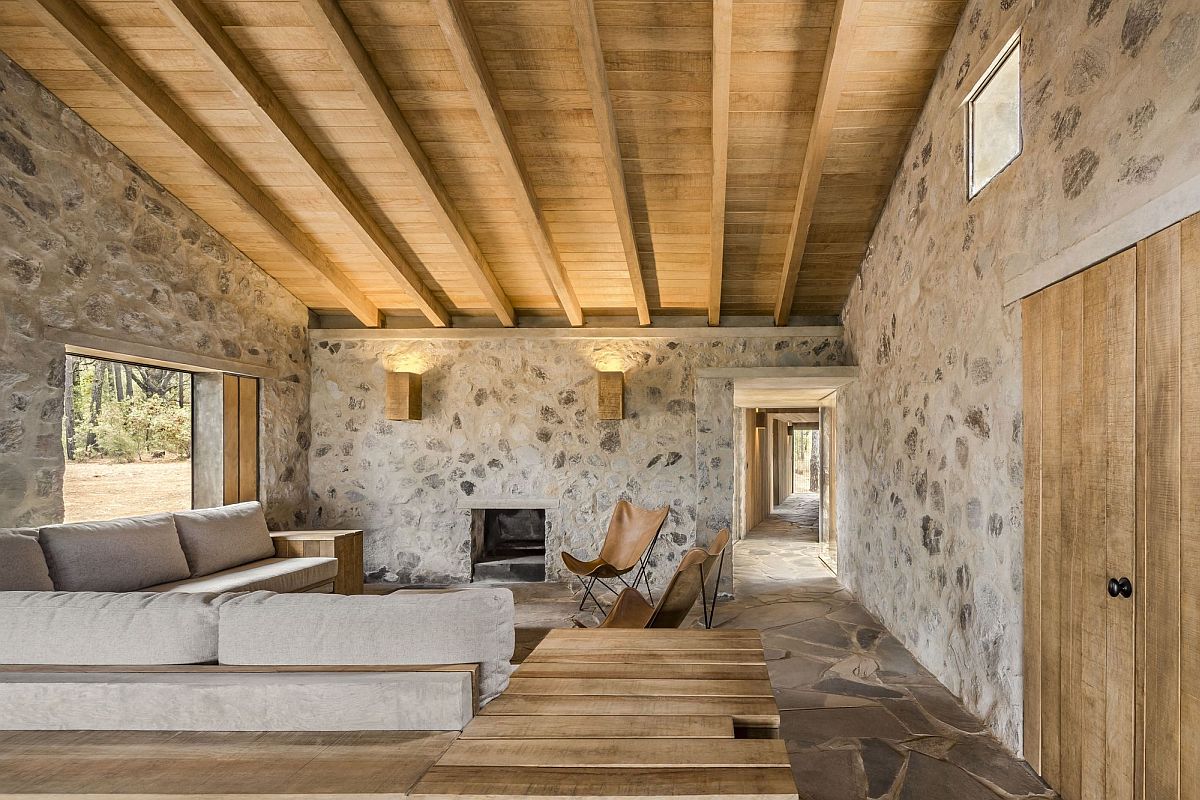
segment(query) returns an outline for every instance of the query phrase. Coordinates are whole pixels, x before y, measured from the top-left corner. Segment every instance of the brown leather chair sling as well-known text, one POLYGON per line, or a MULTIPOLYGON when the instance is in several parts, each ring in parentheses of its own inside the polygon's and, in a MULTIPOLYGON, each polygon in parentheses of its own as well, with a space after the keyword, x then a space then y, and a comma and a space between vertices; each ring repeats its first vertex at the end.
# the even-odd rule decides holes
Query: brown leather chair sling
MULTIPOLYGON (((634 589, 625 589, 618 597, 611 610, 599 627, 620 628, 680 627, 696 603, 696 597, 704 597, 708 582, 712 581, 714 589, 714 604, 716 582, 711 577, 719 575, 720 570, 712 568, 719 564, 730 539, 730 530, 721 530, 709 548, 694 547, 683 557, 657 604, 653 606, 634 589)), ((704 627, 713 627, 707 599, 704 603, 704 627)))
POLYGON ((598 557, 584 561, 563 550, 561 556, 567 569, 581 578, 584 585, 584 595, 580 604, 581 611, 589 597, 603 613, 604 608, 592 591, 597 581, 616 595, 616 591, 605 579, 618 579, 629 589, 644 581, 649 595, 650 589, 646 568, 648 560, 669 513, 669 506, 653 510, 640 508, 622 499, 615 507, 606 536, 598 557), (631 584, 623 576, 638 566, 638 572, 631 584))

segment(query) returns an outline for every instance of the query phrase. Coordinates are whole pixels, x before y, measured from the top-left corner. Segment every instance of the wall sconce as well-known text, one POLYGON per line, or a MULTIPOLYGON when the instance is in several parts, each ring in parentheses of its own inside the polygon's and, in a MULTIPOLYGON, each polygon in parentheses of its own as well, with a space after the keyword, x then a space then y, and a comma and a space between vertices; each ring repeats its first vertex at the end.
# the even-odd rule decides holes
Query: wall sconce
POLYGON ((385 414, 386 418, 392 420, 422 420, 422 381, 421 374, 409 372, 387 372, 385 414))
POLYGON ((766 412, 756 410, 755 417, 755 427, 758 429, 765 429, 767 426, 767 416, 766 412))
POLYGON ((624 373, 619 371, 610 371, 602 370, 597 372, 598 384, 598 415, 600 420, 622 420, 624 416, 623 400, 624 386, 624 373))

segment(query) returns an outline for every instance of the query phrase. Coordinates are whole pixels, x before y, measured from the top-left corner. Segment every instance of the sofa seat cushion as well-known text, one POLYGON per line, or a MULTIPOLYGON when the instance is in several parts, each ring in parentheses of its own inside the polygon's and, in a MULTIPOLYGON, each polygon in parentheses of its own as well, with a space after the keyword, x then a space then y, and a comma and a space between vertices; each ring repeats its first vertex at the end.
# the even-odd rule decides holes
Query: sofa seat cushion
POLYGON ((193 577, 204 576, 273 556, 274 549, 261 504, 255 501, 219 507, 174 513, 174 518, 180 541, 193 577))
POLYGON ((145 591, 158 592, 247 592, 263 590, 282 593, 307 591, 320 584, 332 582, 337 574, 338 564, 336 558, 306 557, 302 558, 268 558, 221 571, 210 575, 165 583, 150 587, 145 591))
POLYGON ((52 591, 54 587, 49 575, 46 559, 38 540, 38 531, 34 529, 0 529, 0 591, 52 591))
POLYGON ((515 643, 513 594, 508 589, 477 589, 434 593, 397 591, 389 595, 336 596, 252 594, 237 595, 221 607, 219 658, 222 665, 436 665, 468 663, 481 663, 480 696, 485 703, 507 686, 515 643), (304 619, 304 636, 296 636, 296 619, 304 619))
POLYGON ((68 592, 2 592, 0 602, 0 663, 17 664, 96 665, 160 665, 208 663, 217 660, 218 608, 223 599, 212 595, 187 594, 68 592))
POLYGON ((62 591, 122 592, 186 578, 191 574, 180 544, 173 517, 167 513, 103 521, 70 523, 47 526, 40 529, 39 537, 55 589, 62 591))

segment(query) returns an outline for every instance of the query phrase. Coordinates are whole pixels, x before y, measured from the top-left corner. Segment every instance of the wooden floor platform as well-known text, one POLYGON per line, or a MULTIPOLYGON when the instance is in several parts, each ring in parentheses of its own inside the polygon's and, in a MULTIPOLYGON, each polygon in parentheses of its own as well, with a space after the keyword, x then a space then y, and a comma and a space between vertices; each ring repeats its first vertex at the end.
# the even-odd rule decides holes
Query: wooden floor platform
POLYGON ((82 797, 111 800, 315 800, 396 799, 621 798, 792 800, 798 797, 783 742, 776 738, 780 719, 764 665, 761 641, 756 631, 651 631, 555 630, 519 667, 505 693, 487 706, 463 732, 389 732, 269 733, 90 731, 0 732, 0 800, 82 797))
POLYGON ((414 800, 552 798, 732 798, 744 800, 795 800, 797 793, 784 743, 777 738, 779 720, 757 631, 697 631, 553 630, 516 671, 505 694, 490 703, 411 790, 414 800))

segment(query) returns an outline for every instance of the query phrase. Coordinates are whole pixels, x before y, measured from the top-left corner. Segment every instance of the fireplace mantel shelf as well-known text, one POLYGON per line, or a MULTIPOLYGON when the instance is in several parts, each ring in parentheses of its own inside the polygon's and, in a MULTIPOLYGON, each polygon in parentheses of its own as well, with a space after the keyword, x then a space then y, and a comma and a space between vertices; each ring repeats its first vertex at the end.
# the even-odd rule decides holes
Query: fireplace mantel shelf
POLYGON ((559 508, 559 499, 553 498, 512 496, 494 497, 473 497, 463 497, 458 501, 457 508, 462 509, 555 509, 559 508))

